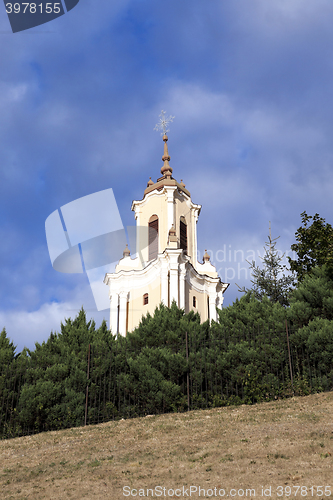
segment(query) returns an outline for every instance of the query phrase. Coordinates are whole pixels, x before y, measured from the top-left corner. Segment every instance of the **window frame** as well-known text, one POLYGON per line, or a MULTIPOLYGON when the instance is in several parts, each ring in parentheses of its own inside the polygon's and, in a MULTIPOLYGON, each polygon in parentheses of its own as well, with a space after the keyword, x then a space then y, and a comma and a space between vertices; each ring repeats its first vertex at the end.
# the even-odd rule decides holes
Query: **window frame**
POLYGON ((188 246, 187 229, 187 225, 186 220, 184 216, 180 216, 179 229, 179 239, 180 247, 184 252, 186 255, 188 251, 188 246))
POLYGON ((157 257, 158 253, 159 225, 159 220, 158 216, 155 214, 150 217, 150 218, 148 222, 148 261, 154 260, 157 257))

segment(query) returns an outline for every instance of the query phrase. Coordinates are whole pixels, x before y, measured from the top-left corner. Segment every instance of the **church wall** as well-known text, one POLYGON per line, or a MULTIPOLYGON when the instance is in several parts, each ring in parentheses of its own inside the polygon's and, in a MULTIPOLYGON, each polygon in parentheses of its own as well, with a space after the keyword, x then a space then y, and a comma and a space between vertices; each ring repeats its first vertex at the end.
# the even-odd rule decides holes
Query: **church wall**
POLYGON ((130 295, 128 313, 128 331, 132 331, 138 325, 141 320, 142 316, 146 316, 148 312, 153 315, 156 307, 158 307, 161 301, 160 279, 158 275, 153 282, 146 286, 138 289, 134 289, 130 291, 130 295), (148 293, 148 304, 146 305, 143 304, 143 297, 145 293, 148 293))
POLYGON ((208 303, 207 305, 208 294, 206 293, 197 291, 190 286, 188 282, 186 282, 186 293, 185 312, 187 313, 192 310, 200 314, 201 323, 208 319, 208 303), (196 307, 193 307, 193 297, 196 297, 196 307))

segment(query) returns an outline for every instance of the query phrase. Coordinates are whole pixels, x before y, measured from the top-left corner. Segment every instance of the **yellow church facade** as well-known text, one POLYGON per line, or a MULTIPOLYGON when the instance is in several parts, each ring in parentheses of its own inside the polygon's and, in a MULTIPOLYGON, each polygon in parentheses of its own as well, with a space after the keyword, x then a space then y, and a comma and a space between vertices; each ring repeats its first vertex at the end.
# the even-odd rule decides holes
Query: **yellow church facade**
POLYGON ((177 182, 172 176, 172 169, 169 163, 170 159, 167 143, 168 138, 165 133, 163 137, 164 145, 163 166, 161 170, 162 176, 155 182, 149 180, 142 199, 132 203, 136 224, 136 252, 133 259, 127 246, 114 272, 105 274, 104 283, 109 286, 110 309, 110 325, 112 333, 124 335, 136 327, 147 313, 153 314, 160 303, 170 307, 173 301, 187 313, 192 310, 199 313, 202 322, 208 320, 217 320, 217 307, 222 308, 223 294, 229 285, 222 282, 206 251, 202 263, 197 261, 197 225, 201 206, 192 202, 190 193, 183 182, 177 182))

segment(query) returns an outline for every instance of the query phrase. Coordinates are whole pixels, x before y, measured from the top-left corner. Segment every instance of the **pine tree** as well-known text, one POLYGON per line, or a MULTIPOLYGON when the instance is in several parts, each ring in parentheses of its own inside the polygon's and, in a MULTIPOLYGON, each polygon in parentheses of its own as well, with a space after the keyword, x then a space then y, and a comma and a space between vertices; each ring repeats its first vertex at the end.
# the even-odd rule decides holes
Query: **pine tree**
POLYGON ((288 312, 289 319, 294 322, 297 326, 302 327, 307 325, 312 321, 319 318, 327 320, 331 322, 331 328, 333 331, 333 269, 328 264, 321 266, 317 266, 305 275, 302 281, 293 293, 291 300, 290 309, 288 312))
POLYGON ((257 299, 261 301, 265 295, 273 302, 278 302, 282 305, 285 306, 289 305, 289 298, 295 284, 295 277, 292 275, 286 275, 287 267, 282 262, 285 254, 280 255, 279 251, 276 248, 276 240, 280 237, 272 239, 271 234, 271 228, 269 224, 269 231, 268 242, 266 242, 264 247, 265 253, 263 257, 260 257, 263 263, 263 267, 261 268, 256 265, 255 261, 248 262, 252 273, 252 278, 251 282, 253 286, 249 289, 239 287, 239 291, 244 293, 252 291, 257 299))
POLYGON ((10 363, 14 360, 15 356, 16 346, 14 346, 13 342, 8 338, 5 327, 3 329, 0 334, 0 366, 3 367, 7 366, 9 362, 10 363))

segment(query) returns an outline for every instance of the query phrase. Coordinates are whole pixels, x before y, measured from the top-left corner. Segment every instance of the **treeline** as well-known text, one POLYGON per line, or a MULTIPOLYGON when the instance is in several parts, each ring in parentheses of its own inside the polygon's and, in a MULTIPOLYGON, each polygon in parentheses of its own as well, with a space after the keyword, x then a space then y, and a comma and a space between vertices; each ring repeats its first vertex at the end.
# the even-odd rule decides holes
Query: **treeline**
POLYGON ((333 389, 333 321, 323 318, 316 318, 300 329, 294 325, 298 318, 291 321, 284 307, 265 298, 260 302, 249 292, 232 306, 220 312, 220 321, 210 326, 208 322, 201 324, 198 314, 185 314, 174 305, 170 309, 160 306, 152 317, 148 315, 136 330, 125 337, 116 338, 108 331, 105 322, 97 330, 94 323, 87 320, 83 309, 74 320, 68 319, 61 327, 61 334, 52 333, 47 341, 37 345, 34 351, 25 350, 17 356, 5 333, 1 333, 0 418, 0 437, 9 437, 36 432, 143 415, 244 403, 248 404, 296 395, 333 389))
POLYGON ((194 313, 185 314, 173 304, 171 308, 158 307, 153 316, 147 315, 136 329, 125 337, 117 338, 108 330, 105 321, 98 329, 93 321, 88 321, 83 309, 74 320, 68 319, 62 324, 60 333, 52 333, 46 342, 36 344, 34 350, 24 349, 19 355, 4 329, 0 335, 0 434, 1 438, 143 415, 244 403, 248 404, 296 395, 333 389, 333 266, 331 260, 333 232, 323 220, 315 216, 311 226, 307 226, 310 217, 303 214, 305 230, 296 232, 299 259, 291 262, 294 267, 296 284, 292 286, 291 280, 279 277, 279 259, 271 242, 263 270, 255 266, 253 287, 232 305, 218 312, 218 322, 200 324, 199 315, 194 313), (320 234, 326 245, 320 245, 320 234))

